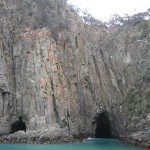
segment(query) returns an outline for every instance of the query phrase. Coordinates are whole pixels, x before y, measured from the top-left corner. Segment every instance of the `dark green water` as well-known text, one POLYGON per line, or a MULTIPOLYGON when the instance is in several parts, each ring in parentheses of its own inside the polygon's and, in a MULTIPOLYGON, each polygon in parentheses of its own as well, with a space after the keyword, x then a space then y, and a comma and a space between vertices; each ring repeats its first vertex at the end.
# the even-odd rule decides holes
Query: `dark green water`
POLYGON ((0 150, 147 150, 145 149, 139 148, 127 145, 123 143, 118 140, 114 139, 92 139, 88 140, 85 140, 85 141, 81 143, 67 144, 0 144, 0 150))

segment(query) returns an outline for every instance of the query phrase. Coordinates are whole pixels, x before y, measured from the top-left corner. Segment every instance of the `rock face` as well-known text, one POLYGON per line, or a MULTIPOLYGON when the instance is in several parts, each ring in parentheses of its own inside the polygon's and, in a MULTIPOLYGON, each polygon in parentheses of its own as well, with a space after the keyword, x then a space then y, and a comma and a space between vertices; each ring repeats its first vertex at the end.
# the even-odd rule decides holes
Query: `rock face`
POLYGON ((67 7, 63 0, 36 0, 32 1, 23 0, 23 2, 16 0, 13 3, 2 0, 0 2, 1 23, 0 42, 0 134, 11 133, 11 125, 19 120, 19 117, 21 117, 27 132, 36 131, 43 131, 48 130, 49 132, 53 129, 60 131, 61 134, 63 131, 71 135, 79 135, 94 136, 96 127, 96 119, 99 114, 104 111, 108 112, 113 136, 129 136, 133 138, 138 137, 146 141, 150 141, 150 138, 147 133, 150 132, 150 87, 149 89, 150 79, 149 72, 150 66, 150 45, 149 41, 150 37, 149 33, 143 38, 143 23, 147 24, 147 28, 150 28, 150 24, 144 21, 135 25, 125 25, 121 27, 110 28, 102 27, 93 27, 84 23, 79 16, 75 14, 71 8, 67 7))

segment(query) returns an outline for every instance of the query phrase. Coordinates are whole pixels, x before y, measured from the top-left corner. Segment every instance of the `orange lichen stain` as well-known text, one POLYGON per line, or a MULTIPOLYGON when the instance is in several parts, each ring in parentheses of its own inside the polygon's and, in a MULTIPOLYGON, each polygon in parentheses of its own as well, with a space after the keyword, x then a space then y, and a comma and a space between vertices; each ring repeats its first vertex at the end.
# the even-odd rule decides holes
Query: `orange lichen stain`
POLYGON ((33 37, 35 38, 33 39, 46 38, 47 38, 51 36, 51 34, 46 28, 35 30, 34 30, 30 28, 26 28, 24 32, 22 32, 20 37, 24 38, 33 37))
POLYGON ((47 84, 49 81, 48 77, 41 77, 40 80, 40 87, 43 88, 46 86, 47 86, 47 84))
POLYGON ((53 65, 52 68, 52 69, 55 74, 58 70, 57 69, 57 65, 53 65))
POLYGON ((54 61, 52 60, 55 59, 54 52, 50 51, 49 54, 48 58, 50 61, 54 61))

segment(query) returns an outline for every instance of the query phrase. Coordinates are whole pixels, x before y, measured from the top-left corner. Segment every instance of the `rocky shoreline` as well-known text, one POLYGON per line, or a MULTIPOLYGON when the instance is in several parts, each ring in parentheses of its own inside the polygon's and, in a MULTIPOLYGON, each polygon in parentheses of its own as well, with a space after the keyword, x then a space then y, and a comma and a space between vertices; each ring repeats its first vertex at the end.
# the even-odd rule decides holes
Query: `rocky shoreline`
MULTIPOLYGON (((69 143, 82 142, 85 137, 77 136, 73 136, 66 134, 57 136, 59 135, 56 134, 52 136, 42 136, 38 133, 25 133, 21 131, 19 131, 18 133, 0 136, 0 143, 12 143, 29 144, 52 144, 69 143)), ((125 143, 135 146, 142 147, 150 149, 150 144, 149 140, 148 142, 143 141, 130 137, 123 137, 123 136, 118 139, 122 141, 125 143)))
POLYGON ((34 144, 53 144, 66 143, 70 143, 82 141, 85 138, 83 138, 79 136, 73 136, 67 133, 58 131, 54 132, 53 133, 46 130, 44 133, 44 131, 40 132, 41 131, 37 132, 39 131, 31 132, 26 132, 26 133, 22 131, 19 131, 13 134, 11 134, 0 136, 0 143, 17 143, 34 144))
POLYGON ((27 139, 19 139, 15 138, 13 139, 9 139, 1 137, 0 138, 0 143, 9 143, 14 144, 12 143, 27 144, 55 144, 68 143, 72 143, 79 142, 83 141, 81 139, 69 138, 64 138, 60 137, 53 139, 49 138, 37 139, 29 139, 31 140, 27 139))
POLYGON ((120 137, 119 140, 123 141, 123 142, 133 146, 141 147, 150 149, 150 142, 143 141, 129 137, 120 137))

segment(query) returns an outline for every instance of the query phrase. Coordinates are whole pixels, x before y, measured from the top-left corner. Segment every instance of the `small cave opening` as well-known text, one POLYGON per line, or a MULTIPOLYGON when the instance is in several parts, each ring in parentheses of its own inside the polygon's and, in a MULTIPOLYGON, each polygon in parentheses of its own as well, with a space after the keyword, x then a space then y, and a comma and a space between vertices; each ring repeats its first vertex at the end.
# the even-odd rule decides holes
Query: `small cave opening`
POLYGON ((112 137, 111 128, 111 127, 108 114, 106 111, 102 111, 104 112, 99 113, 96 118, 96 122, 95 137, 98 138, 111 138, 112 137))
POLYGON ((14 133, 18 131, 22 130, 26 132, 26 124, 22 121, 22 117, 19 117, 19 120, 11 124, 11 133, 14 133))

